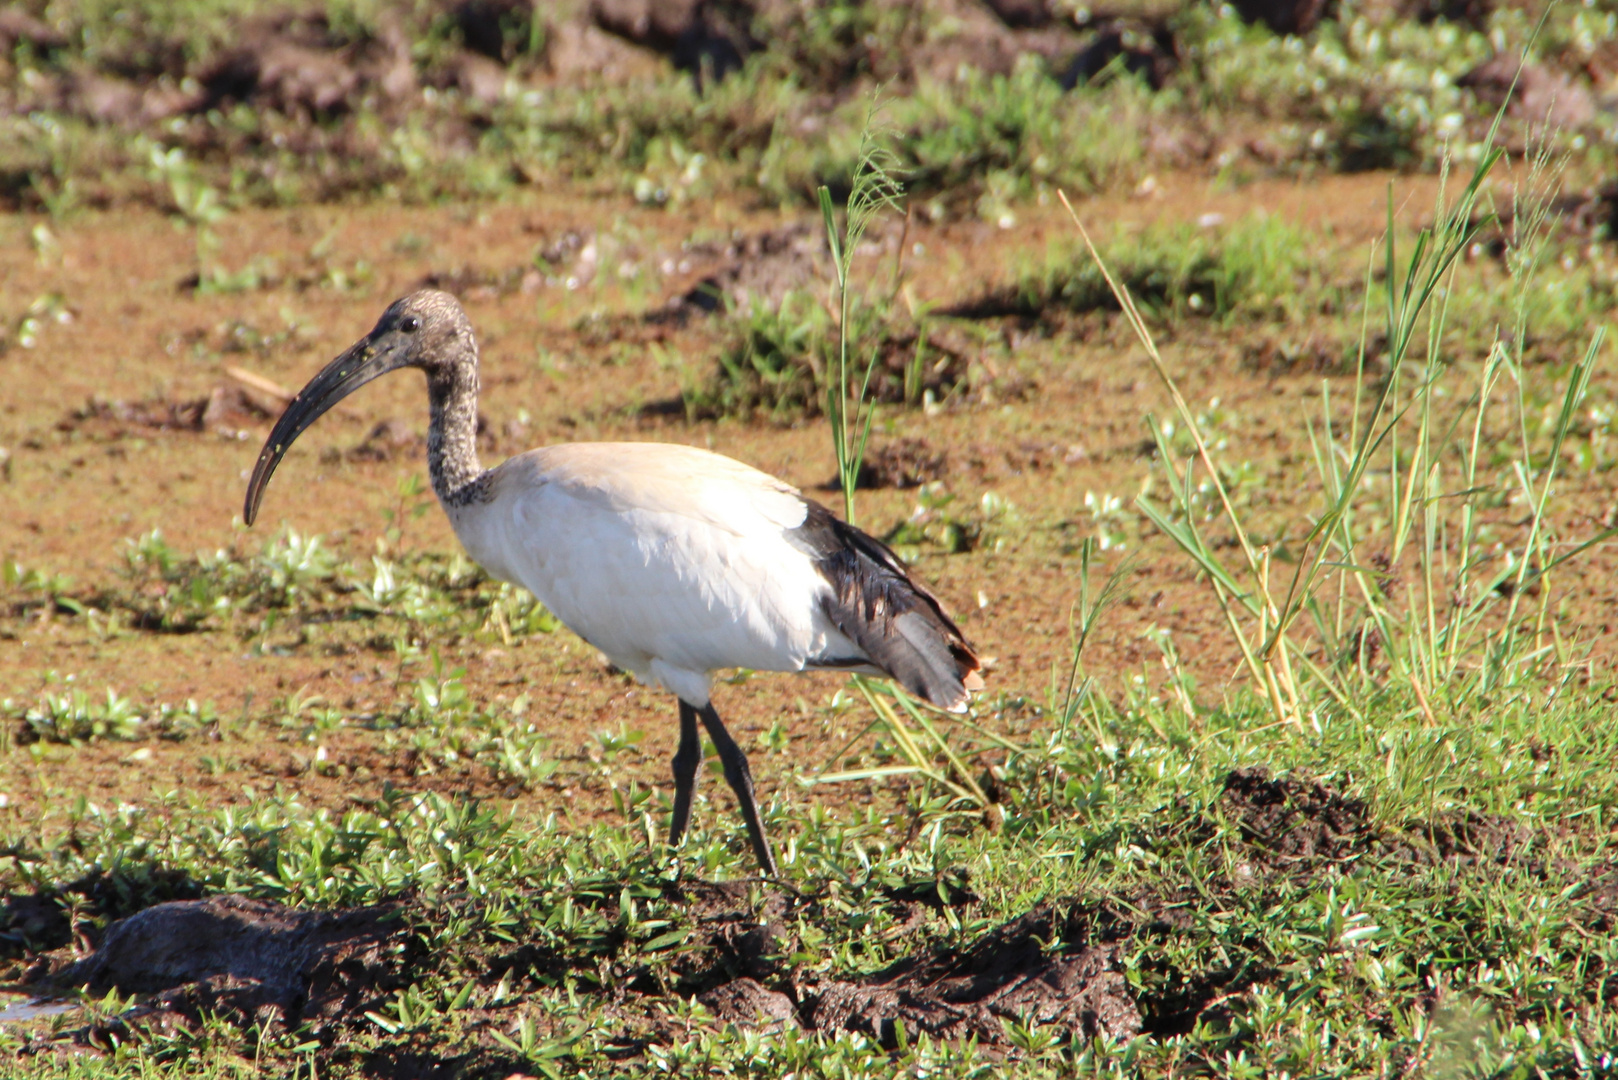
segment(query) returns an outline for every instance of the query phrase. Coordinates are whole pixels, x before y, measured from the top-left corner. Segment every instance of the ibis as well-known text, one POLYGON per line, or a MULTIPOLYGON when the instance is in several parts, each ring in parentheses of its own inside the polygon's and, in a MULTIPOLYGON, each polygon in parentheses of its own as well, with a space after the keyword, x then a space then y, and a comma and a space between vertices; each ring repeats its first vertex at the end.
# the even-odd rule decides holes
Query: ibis
POLYGON ((702 757, 698 720, 712 740, 764 874, 776 876, 776 864, 759 815, 748 759, 722 723, 710 696, 713 673, 726 668, 797 672, 836 669, 886 675, 935 706, 961 712, 981 683, 979 658, 942 605, 889 548, 773 476, 725 456, 678 444, 610 442, 551 444, 510 458, 492 469, 481 468, 476 448, 479 383, 478 347, 471 324, 456 297, 426 289, 394 301, 369 333, 326 366, 291 400, 263 446, 247 488, 243 518, 253 524, 270 478, 293 442, 321 416, 362 385, 399 368, 424 371, 430 407, 427 453, 432 488, 467 553, 493 577, 524 587, 576 634, 645 684, 664 688, 678 698, 680 737, 672 763, 675 789, 668 843, 677 848, 688 823, 695 777, 702 757))

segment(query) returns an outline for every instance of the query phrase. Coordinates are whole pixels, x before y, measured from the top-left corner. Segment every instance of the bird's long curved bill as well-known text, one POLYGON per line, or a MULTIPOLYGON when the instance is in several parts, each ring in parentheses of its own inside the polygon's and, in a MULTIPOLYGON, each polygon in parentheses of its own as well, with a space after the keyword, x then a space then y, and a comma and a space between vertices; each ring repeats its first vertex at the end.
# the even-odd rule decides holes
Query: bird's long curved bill
POLYGON ((290 402, 272 430, 259 456, 247 488, 244 509, 244 521, 249 525, 254 523, 268 482, 285 453, 302 433, 343 398, 392 368, 385 357, 377 355, 368 336, 348 349, 319 372, 290 402))

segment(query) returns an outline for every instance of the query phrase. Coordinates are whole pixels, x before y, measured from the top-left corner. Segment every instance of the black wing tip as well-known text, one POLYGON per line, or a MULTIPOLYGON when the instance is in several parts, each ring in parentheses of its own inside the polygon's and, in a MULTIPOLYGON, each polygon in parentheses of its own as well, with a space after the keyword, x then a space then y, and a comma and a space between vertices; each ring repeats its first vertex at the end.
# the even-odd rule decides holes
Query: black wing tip
POLYGON ((827 616, 881 668, 913 694, 940 708, 964 712, 974 691, 982 689, 981 660, 938 598, 922 583, 884 542, 834 516, 826 507, 806 497, 807 515, 799 533, 831 591, 823 601, 827 616))

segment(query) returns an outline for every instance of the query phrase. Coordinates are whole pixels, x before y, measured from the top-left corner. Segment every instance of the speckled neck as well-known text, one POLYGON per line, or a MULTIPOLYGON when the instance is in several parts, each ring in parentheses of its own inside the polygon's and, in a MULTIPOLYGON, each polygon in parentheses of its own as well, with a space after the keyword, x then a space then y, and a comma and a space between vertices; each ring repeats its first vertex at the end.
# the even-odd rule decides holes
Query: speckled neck
POLYGON ((479 382, 475 353, 472 362, 453 363, 428 372, 428 387, 431 411, 427 441, 429 472, 435 493, 446 510, 482 500, 486 484, 486 475, 479 462, 476 445, 479 382))

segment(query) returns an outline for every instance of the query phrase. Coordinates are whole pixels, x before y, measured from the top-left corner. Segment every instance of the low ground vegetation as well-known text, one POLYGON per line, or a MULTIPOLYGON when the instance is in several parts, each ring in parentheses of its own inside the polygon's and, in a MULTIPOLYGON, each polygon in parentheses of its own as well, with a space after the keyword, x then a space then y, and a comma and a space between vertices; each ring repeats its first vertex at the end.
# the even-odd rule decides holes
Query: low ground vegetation
POLYGON ((226 208, 384 195, 412 200, 482 195, 569 177, 666 206, 740 189, 770 203, 810 205, 817 185, 848 183, 871 88, 886 86, 900 159, 924 213, 1008 220, 1019 198, 1139 183, 1157 169, 1211 165, 1233 181, 1278 169, 1435 168, 1442 156, 1471 154, 1514 78, 1516 57, 1528 56, 1512 118, 1512 139, 1548 123, 1565 139, 1610 160, 1610 120, 1604 110, 1615 15, 1600 5, 1558 5, 1536 39, 1532 20, 1517 6, 1480 4, 1417 22, 1395 5, 1346 4, 1299 36, 1275 34, 1291 5, 1268 6, 1254 24, 1229 8, 1122 4, 1104 14, 1059 5, 868 4, 643 6, 599 3, 330 3, 322 9, 210 1, 181 4, 23 4, 8 23, 0 192, 15 205, 69 215, 75 208, 144 201, 192 218, 199 206, 176 182, 226 208))

